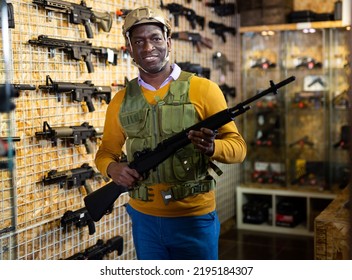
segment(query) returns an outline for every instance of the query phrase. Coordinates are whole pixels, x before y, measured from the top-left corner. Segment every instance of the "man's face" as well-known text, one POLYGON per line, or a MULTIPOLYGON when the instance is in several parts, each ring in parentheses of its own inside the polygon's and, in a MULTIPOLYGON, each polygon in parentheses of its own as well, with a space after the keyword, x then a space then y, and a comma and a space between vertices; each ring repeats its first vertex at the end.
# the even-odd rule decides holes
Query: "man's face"
POLYGON ((134 27, 130 38, 133 50, 129 49, 131 55, 134 59, 136 63, 140 65, 143 69, 152 74, 157 73, 161 70, 164 65, 164 61, 166 53, 170 51, 170 39, 164 39, 164 33, 160 27, 156 25, 150 24, 141 24, 141 25, 134 27))

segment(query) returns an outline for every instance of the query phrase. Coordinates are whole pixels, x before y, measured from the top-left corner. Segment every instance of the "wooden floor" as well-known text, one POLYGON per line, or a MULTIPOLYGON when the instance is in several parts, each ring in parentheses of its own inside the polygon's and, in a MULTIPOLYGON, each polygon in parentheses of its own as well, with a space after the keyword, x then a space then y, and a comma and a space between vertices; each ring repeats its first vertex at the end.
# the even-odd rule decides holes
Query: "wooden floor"
POLYGON ((284 234, 270 233, 242 230, 237 230, 234 222, 222 225, 222 231, 219 242, 219 259, 222 260, 314 260, 314 236, 301 236, 284 234))

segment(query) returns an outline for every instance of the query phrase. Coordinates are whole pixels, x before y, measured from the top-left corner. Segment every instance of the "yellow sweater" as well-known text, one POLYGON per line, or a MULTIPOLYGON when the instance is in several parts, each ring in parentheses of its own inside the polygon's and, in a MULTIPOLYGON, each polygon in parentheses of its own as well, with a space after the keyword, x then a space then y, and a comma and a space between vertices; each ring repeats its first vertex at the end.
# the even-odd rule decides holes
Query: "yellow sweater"
MULTIPOLYGON (((149 215, 169 217, 202 215, 215 210, 215 195, 214 191, 189 197, 179 201, 171 201, 165 206, 160 191, 170 188, 163 183, 152 186, 154 197, 153 202, 145 202, 131 198, 129 202, 132 207, 141 212, 149 215)), ((103 138, 95 159, 96 166, 104 176, 107 176, 107 168, 110 163, 117 160, 122 151, 123 146, 125 142, 125 135, 118 118, 120 106, 124 98, 125 93, 125 89, 121 89, 114 97, 109 104, 106 115, 103 138)), ((214 114, 227 108, 226 102, 222 92, 215 83, 207 79, 195 76, 191 77, 189 93, 190 100, 194 105, 201 119, 204 119, 214 114)), ((233 121, 221 127, 218 131, 218 137, 215 141, 215 146, 214 153, 211 159, 223 163, 238 163, 243 161, 246 155, 246 144, 233 121)), ((142 87, 142 91, 147 101, 151 104, 156 104, 156 96, 162 99, 168 91, 170 84, 171 83, 155 91, 151 91, 142 87)))

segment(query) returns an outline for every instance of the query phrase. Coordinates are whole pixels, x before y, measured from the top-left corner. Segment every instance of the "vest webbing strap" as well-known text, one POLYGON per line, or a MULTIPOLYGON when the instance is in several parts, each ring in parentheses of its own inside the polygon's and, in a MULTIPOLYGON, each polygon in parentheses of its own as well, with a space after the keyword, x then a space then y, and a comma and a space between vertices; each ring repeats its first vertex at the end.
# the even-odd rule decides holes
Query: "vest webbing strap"
POLYGON ((149 192, 150 190, 146 185, 142 185, 130 190, 129 191, 129 195, 131 198, 138 199, 144 201, 152 201, 152 199, 151 199, 154 195, 149 192))
MULTIPOLYGON (((211 191, 211 190, 215 189, 215 180, 213 179, 198 180, 200 181, 189 182, 182 184, 174 185, 165 191, 161 191, 161 193, 163 200, 166 205, 168 204, 170 200, 180 200, 190 196, 211 191)), ((129 191, 129 194, 132 198, 144 201, 152 201, 153 194, 150 193, 150 189, 146 186, 141 186, 129 191)))

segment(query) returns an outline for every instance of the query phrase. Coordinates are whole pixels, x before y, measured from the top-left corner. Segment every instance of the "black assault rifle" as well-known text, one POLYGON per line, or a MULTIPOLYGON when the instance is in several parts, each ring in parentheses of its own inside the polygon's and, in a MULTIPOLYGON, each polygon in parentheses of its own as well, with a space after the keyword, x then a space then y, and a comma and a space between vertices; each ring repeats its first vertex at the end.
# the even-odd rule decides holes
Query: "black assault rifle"
POLYGON ((88 38, 93 38, 93 33, 91 28, 90 23, 97 23, 99 28, 106 32, 110 32, 112 25, 112 15, 107 12, 101 13, 97 12, 93 12, 91 7, 87 7, 86 1, 82 1, 78 4, 57 0, 33 0, 33 3, 39 6, 44 8, 49 11, 53 11, 61 13, 68 14, 70 23, 77 24, 83 24, 85 28, 86 34, 88 38))
POLYGON ((210 49, 214 48, 213 47, 213 44, 212 39, 205 37, 203 37, 200 33, 196 32, 181 31, 179 32, 175 32, 171 34, 171 38, 183 41, 188 41, 192 43, 194 47, 195 45, 196 47, 198 52, 201 52, 201 47, 204 46, 210 49))
POLYGON ((213 54, 212 59, 212 60, 214 68, 219 69, 220 69, 221 73, 223 73, 225 76, 227 73, 227 67, 232 73, 234 70, 234 62, 228 60, 226 55, 224 53, 217 51, 213 54))
POLYGON ((86 122, 82 123, 80 126, 58 127, 51 127, 46 120, 43 124, 43 132, 36 132, 35 135, 38 138, 43 138, 52 141, 55 146, 57 144, 58 138, 67 139, 71 141, 75 145, 84 144, 88 153, 91 153, 92 150, 91 145, 91 140, 96 138, 102 136, 103 132, 103 127, 94 127, 90 125, 86 122))
POLYGON ((65 260, 102 260, 105 256, 114 251, 118 251, 118 255, 121 255, 123 251, 123 237, 118 235, 106 241, 106 244, 102 239, 98 239, 96 244, 86 249, 82 252, 77 253, 70 257, 65 260))
POLYGON ((201 77, 205 77, 209 79, 210 77, 210 68, 201 66, 201 65, 196 63, 192 63, 187 61, 188 62, 177 62, 177 63, 180 67, 182 70, 190 72, 195 74, 201 77))
POLYGON ((72 101, 80 102, 84 101, 88 108, 89 112, 95 111, 95 109, 92 101, 92 97, 98 98, 100 101, 104 100, 108 105, 111 99, 111 86, 96 86, 89 81, 85 81, 84 83, 57 82, 55 82, 51 79, 48 74, 46 77, 46 85, 40 85, 39 89, 47 90, 51 94, 57 94, 58 101, 62 100, 61 99, 59 93, 70 93, 72 101))
POLYGON ((48 185, 58 183, 61 188, 65 186, 68 188, 79 187, 84 186, 87 194, 91 193, 92 189, 87 180, 96 177, 101 177, 103 176, 92 167, 89 164, 85 163, 82 166, 68 170, 63 171, 51 170, 44 177, 42 181, 44 185, 48 185))
POLYGON ((109 48, 100 46, 96 47, 91 45, 93 44, 88 41, 73 41, 51 38, 45 35, 39 35, 37 40, 29 40, 28 42, 31 44, 48 48, 51 55, 54 54, 55 49, 61 50, 69 55, 71 59, 80 61, 82 58, 86 64, 89 73, 94 72, 94 68, 91 59, 91 55, 93 54, 111 64, 117 65, 118 53, 119 51, 115 48, 109 48))
MULTIPOLYGON (((149 149, 138 153, 134 155, 134 160, 129 163, 129 167, 135 170, 145 178, 148 176, 149 172, 153 170, 161 163, 181 148, 189 144, 190 142, 187 135, 190 130, 198 130, 201 128, 207 128, 213 130, 217 130, 222 126, 234 120, 238 116, 250 109, 249 104, 258 99, 270 93, 277 94, 277 90, 282 87, 295 80, 295 76, 292 76, 276 84, 272 81, 270 81, 270 87, 267 89, 244 101, 231 108, 228 108, 213 115, 159 143, 153 150, 149 149)), ((112 181, 106 185, 89 194, 83 199, 87 210, 94 221, 99 221, 105 214, 109 213, 115 201, 121 193, 129 191, 126 187, 117 184, 112 181)))
POLYGON ((218 23, 211 21, 209 21, 208 26, 209 28, 213 29, 215 34, 221 37, 223 42, 226 43, 226 39, 225 32, 227 32, 233 35, 236 35, 236 31, 235 27, 231 27, 227 26, 222 23, 218 23))
POLYGON ((180 4, 176 3, 171 3, 164 5, 162 0, 160 2, 160 6, 162 9, 166 9, 173 15, 174 19, 174 24, 177 28, 179 25, 179 17, 180 15, 185 16, 186 20, 189 21, 190 25, 191 25, 192 29, 195 29, 197 24, 201 26, 202 30, 204 29, 205 20, 206 19, 202 16, 197 15, 195 11, 192 9, 185 7, 180 4))
POLYGON ((60 224, 66 231, 69 226, 74 224, 77 228, 81 228, 85 226, 88 226, 89 231, 89 235, 91 235, 95 233, 95 225, 86 208, 84 207, 75 211, 69 210, 65 212, 61 219, 60 224))
POLYGON ((224 16, 234 15, 236 11, 236 4, 234 3, 222 3, 225 1, 219 0, 215 0, 212 2, 207 2, 206 1, 205 6, 210 7, 212 11, 214 11, 217 15, 221 17, 224 16))

